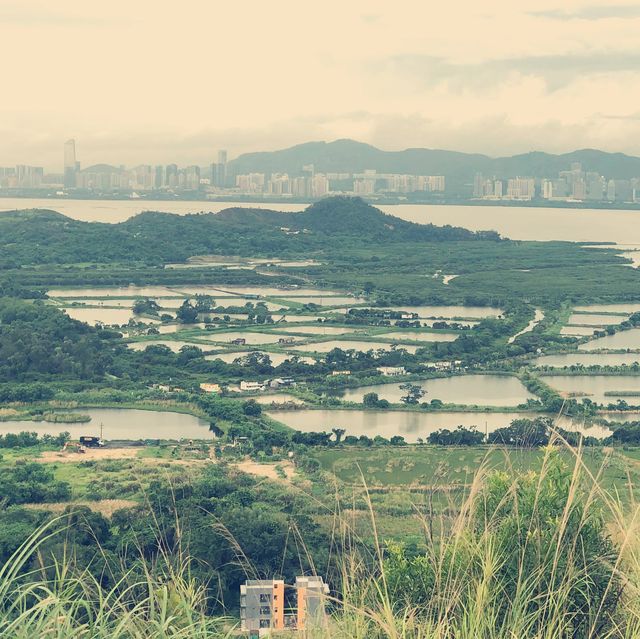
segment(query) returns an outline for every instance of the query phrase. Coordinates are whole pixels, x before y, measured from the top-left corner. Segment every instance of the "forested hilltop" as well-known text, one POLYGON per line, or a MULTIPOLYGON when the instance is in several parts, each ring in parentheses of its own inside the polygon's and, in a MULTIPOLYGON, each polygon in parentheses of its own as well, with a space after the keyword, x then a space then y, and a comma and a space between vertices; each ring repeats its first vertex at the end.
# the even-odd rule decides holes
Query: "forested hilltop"
POLYGON ((213 253, 248 255, 284 255, 332 247, 354 248, 386 243, 499 240, 496 232, 473 232, 457 227, 415 224, 386 214, 359 199, 336 197, 321 201, 300 213, 284 213, 271 210, 232 208, 217 214, 194 214, 182 216, 158 212, 145 212, 119 224, 91 223, 70 219, 53 211, 15 211, 0 215, 0 266, 4 268, 28 264, 93 262, 133 262, 158 263, 183 261, 192 256, 213 253))

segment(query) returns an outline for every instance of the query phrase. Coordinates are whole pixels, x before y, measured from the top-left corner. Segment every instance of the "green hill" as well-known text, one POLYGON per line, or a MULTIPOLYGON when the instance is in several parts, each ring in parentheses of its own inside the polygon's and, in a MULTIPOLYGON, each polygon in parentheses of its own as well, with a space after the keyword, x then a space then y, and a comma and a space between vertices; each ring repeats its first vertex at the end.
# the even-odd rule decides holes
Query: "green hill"
POLYGON ((15 211, 0 216, 0 267, 8 268, 32 264, 101 262, 141 262, 157 264, 183 261, 192 256, 212 253, 266 256, 296 254, 311 250, 363 247, 378 243, 413 241, 470 241, 478 239, 499 239, 496 233, 476 233, 460 228, 414 224, 386 214, 356 198, 328 198, 299 213, 284 213, 270 210, 230 208, 220 213, 193 214, 183 216, 159 212, 145 212, 119 224, 93 223, 70 219, 51 211, 15 211))

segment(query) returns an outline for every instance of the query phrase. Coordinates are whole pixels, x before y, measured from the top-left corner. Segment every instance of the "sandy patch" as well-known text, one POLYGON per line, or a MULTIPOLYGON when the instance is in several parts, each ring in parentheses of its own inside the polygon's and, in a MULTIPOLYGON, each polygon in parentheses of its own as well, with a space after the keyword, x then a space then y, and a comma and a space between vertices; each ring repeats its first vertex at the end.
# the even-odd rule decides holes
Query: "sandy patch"
POLYGON ((283 462, 264 464, 259 463, 249 459, 234 465, 237 469, 249 474, 274 480, 284 480, 278 474, 275 466, 279 466, 284 470, 286 477, 286 481, 290 481, 294 473, 294 464, 288 461, 283 462))
POLYGON ((39 458, 34 460, 44 463, 77 463, 83 461, 113 459, 129 459, 137 457, 140 448, 131 448, 94 448, 87 449, 85 453, 80 453, 72 451, 65 452, 57 451, 44 451, 39 458))
POLYGON ((120 448, 89 448, 83 453, 79 453, 72 450, 66 452, 56 451, 43 451, 40 457, 34 458, 34 461, 45 463, 77 463, 87 461, 136 459, 143 464, 155 465, 168 463, 186 466, 191 466, 211 462, 210 457, 191 457, 182 458, 146 456, 142 457, 137 456, 145 448, 135 447, 122 447, 120 448))

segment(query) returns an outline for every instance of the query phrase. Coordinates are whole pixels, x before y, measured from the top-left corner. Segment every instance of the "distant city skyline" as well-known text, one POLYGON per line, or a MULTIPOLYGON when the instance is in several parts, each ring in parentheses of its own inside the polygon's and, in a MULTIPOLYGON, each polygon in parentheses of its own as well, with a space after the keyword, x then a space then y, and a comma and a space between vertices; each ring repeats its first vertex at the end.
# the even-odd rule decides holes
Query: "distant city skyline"
MULTIPOLYGON (((29 161, 23 162, 8 161, 4 163, 0 162, 0 168, 19 167, 36 168, 45 174, 65 176, 95 166, 107 165, 119 169, 131 170, 140 167, 178 166, 185 167, 192 166, 219 173, 212 178, 216 183, 223 184, 226 180, 227 165, 245 154, 278 152, 318 142, 327 145, 340 142, 336 140, 305 140, 290 147, 272 149, 252 148, 236 156, 226 149, 212 147, 203 161, 194 161, 194 158, 187 158, 183 161, 178 160, 182 155, 177 149, 167 162, 153 162, 147 158, 137 163, 127 163, 117 159, 110 161, 101 158, 88 162, 82 152, 84 148, 83 141, 76 138, 69 138, 63 142, 61 150, 59 141, 57 161, 50 166, 29 161)), ((508 154, 501 156, 479 151, 478 155, 490 158, 509 158, 532 153, 544 153, 550 155, 563 155, 563 153, 555 153, 543 148, 527 149, 519 154, 508 154)), ((433 150, 448 152, 459 152, 455 149, 447 148, 431 149, 427 147, 412 147, 397 149, 385 148, 369 145, 382 152, 396 151, 433 150)), ((610 151, 605 149, 593 148, 594 151, 615 154, 622 153, 632 158, 640 158, 640 151, 637 155, 624 153, 619 150, 610 151)), ((591 147, 576 147, 567 149, 566 154, 584 150, 591 147)), ((369 144, 361 140, 345 138, 341 141, 351 142, 355 144, 369 144)), ((86 149, 88 157, 93 158, 94 154, 90 149, 86 149)), ((298 169, 303 173, 306 167, 301 165, 298 169)), ((126 157, 126 149, 122 149, 122 155, 126 157)))
MULTIPOLYGON (((231 197, 320 199, 329 195, 361 196, 367 198, 428 199, 534 201, 613 203, 640 204, 640 158, 629 157, 624 161, 633 163, 634 176, 628 178, 629 166, 609 169, 608 175, 584 167, 581 162, 573 161, 555 174, 549 171, 540 174, 542 165, 538 164, 533 172, 499 170, 488 176, 476 170, 472 183, 469 175, 470 165, 465 168, 448 166, 444 154, 431 159, 442 173, 430 175, 410 170, 424 166, 413 150, 411 163, 401 172, 362 167, 363 162, 379 162, 379 157, 358 157, 354 150, 372 152, 372 147, 352 141, 342 141, 327 145, 305 145, 305 150, 314 149, 317 160, 328 168, 316 170, 315 161, 292 164, 291 156, 271 155, 270 171, 259 170, 253 162, 260 161, 257 157, 241 159, 238 167, 229 168, 227 149, 217 149, 216 160, 205 167, 194 164, 139 164, 133 167, 101 163, 84 168, 76 155, 76 141, 72 138, 64 143, 62 151, 63 173, 45 173, 43 167, 19 164, 14 167, 0 167, 0 195, 37 193, 51 197, 75 195, 140 197, 140 193, 180 197, 227 198, 231 197), (331 157, 337 151, 341 169, 331 169, 320 152, 327 148, 331 157), (455 179, 453 188, 447 186, 447 173, 455 179)), ((467 161, 479 157, 465 154, 467 161)), ((550 156, 565 162, 567 157, 550 156)))
POLYGON ((48 170, 58 170, 60 142, 75 137, 84 166, 98 163, 208 164, 212 148, 228 149, 230 159, 250 150, 274 150, 311 140, 353 138, 390 150, 412 147, 441 148, 499 156, 535 150, 559 152, 588 147, 640 155, 640 5, 628 0, 541 0, 429 3, 401 0, 391 5, 381 0, 326 1, 309 22, 307 5, 292 0, 240 3, 217 3, 195 0, 187 8, 145 0, 133 3, 117 0, 99 4, 62 0, 52 5, 41 0, 5 0, 0 8, 0 50, 4 60, 19 60, 3 66, 3 99, 0 105, 0 166, 37 163, 48 170))

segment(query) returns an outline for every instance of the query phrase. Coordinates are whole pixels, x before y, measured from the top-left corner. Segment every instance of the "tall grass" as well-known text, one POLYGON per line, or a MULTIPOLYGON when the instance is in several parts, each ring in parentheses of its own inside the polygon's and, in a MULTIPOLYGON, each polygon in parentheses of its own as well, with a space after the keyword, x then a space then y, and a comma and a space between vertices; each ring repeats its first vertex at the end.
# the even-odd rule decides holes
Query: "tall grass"
MULTIPOLYGON (((640 513, 629 485, 612 492, 604 491, 600 473, 592 474, 584 463, 582 451, 566 448, 572 457, 565 470, 557 445, 546 449, 539 473, 492 473, 481 467, 454 517, 442 514, 436 528, 442 533, 430 537, 434 523, 422 514, 427 549, 420 555, 409 555, 401 546, 387 545, 375 534, 373 546, 360 543, 347 516, 339 515, 335 529, 341 549, 335 591, 327 603, 330 613, 324 623, 300 635, 313 639, 640 639, 640 513)), ((190 577, 188 557, 179 549, 159 558, 159 565, 127 573, 108 591, 87 571, 76 573, 71 549, 61 557, 46 557, 41 549, 66 521, 61 516, 34 533, 0 570, 0 637, 95 638, 101 639, 162 638, 218 639, 238 635, 234 620, 209 618, 205 590, 190 577)), ((370 499, 370 524, 376 533, 376 516, 370 499)))
MULTIPOLYGON (((639 511, 630 487, 624 487, 630 494, 608 493, 602 489, 601 472, 594 476, 584 463, 582 450, 572 450, 557 438, 544 452, 539 473, 489 473, 481 467, 455 519, 439 522, 443 535, 430 541, 426 553, 417 557, 408 556, 401 547, 375 545, 376 571, 351 563, 345 573, 341 613, 333 617, 331 632, 319 633, 317 637, 415 639, 616 639, 640 637, 640 541, 638 537, 639 511), (571 453, 571 461, 566 465, 558 452, 558 445, 571 453)), ((432 524, 424 518, 425 534, 432 524)))
POLYGON ((191 639, 221 639, 229 636, 228 628, 232 627, 227 620, 208 617, 205 613, 206 603, 205 588, 189 578, 189 565, 179 553, 172 557, 160 557, 161 568, 146 566, 141 578, 140 571, 128 571, 109 589, 104 589, 89 570, 74 572, 73 548, 66 548, 62 557, 48 557, 41 551, 47 542, 65 527, 65 517, 57 517, 35 532, 21 546, 0 570, 0 637, 22 639, 47 638, 56 639, 81 638, 112 639, 162 638, 191 639))

